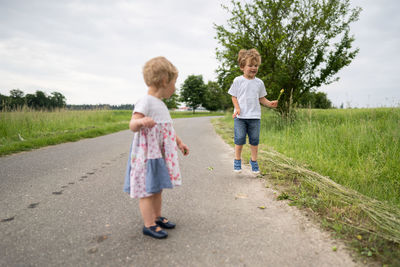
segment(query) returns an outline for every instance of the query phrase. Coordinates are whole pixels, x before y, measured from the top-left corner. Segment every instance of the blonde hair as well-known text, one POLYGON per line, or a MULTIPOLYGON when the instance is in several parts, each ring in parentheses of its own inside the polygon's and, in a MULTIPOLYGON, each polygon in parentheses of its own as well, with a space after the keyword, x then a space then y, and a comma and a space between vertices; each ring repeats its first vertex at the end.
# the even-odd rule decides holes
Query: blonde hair
POLYGON ((240 68, 243 68, 246 64, 248 62, 260 65, 261 63, 261 57, 258 51, 257 50, 253 48, 254 49, 245 50, 247 49, 242 49, 239 51, 238 58, 238 63, 240 68))
POLYGON ((176 67, 168 60, 164 57, 155 57, 146 62, 143 68, 143 74, 144 80, 147 86, 153 86, 157 88, 160 88, 166 84, 170 82, 178 76, 178 71, 176 67))

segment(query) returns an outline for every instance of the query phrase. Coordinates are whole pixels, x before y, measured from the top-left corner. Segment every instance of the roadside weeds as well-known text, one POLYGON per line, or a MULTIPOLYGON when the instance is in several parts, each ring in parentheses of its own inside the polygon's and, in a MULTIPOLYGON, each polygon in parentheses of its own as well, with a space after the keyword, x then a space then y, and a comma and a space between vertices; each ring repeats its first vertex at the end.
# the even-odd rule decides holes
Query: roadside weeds
MULTIPOLYGON (((326 230, 330 231, 333 237, 344 241, 348 247, 358 255, 359 260, 365 264, 373 264, 377 261, 386 266, 400 266, 400 208, 389 203, 375 200, 338 184, 327 177, 312 171, 268 147, 261 144, 259 148, 259 154, 258 159, 261 171, 261 177, 265 179, 280 193, 276 200, 288 200, 289 205, 298 207, 308 213, 326 230)), ((225 125, 219 119, 213 119, 212 122, 217 133, 229 144, 233 146, 233 129, 225 125)), ((249 148, 245 145, 242 158, 249 158, 250 154, 249 148)))

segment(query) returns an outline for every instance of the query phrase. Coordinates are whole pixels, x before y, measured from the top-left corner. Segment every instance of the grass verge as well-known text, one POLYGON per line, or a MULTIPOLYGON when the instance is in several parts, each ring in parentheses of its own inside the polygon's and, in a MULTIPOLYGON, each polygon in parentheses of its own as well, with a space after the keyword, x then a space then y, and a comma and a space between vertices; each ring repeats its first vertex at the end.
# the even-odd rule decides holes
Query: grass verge
MULTIPOLYGON (((51 112, 43 111, 34 111, 25 109, 20 111, 8 112, 0 112, 0 156, 66 142, 76 141, 85 138, 91 138, 124 130, 127 130, 132 111, 128 110, 87 110, 83 111, 61 110, 51 112)), ((223 115, 223 113, 197 112, 194 114, 190 112, 171 112, 171 118, 178 118, 204 116, 212 116, 223 115)))
MULTIPOLYGON (((300 113, 292 126, 283 125, 280 121, 262 121, 261 139, 263 140, 259 147, 259 162, 263 177, 281 192, 277 199, 289 199, 289 205, 295 205, 313 214, 323 227, 333 231, 334 236, 343 240, 362 257, 365 262, 369 259, 377 260, 384 264, 395 266, 400 266, 400 209, 396 201, 379 200, 361 193, 357 190, 351 189, 348 184, 342 185, 331 179, 332 171, 328 176, 324 170, 315 171, 310 169, 316 169, 311 160, 301 155, 318 154, 319 150, 309 144, 315 142, 320 144, 320 149, 322 139, 311 133, 316 129, 321 132, 321 127, 310 126, 310 121, 303 118, 303 123, 300 128, 302 118, 300 113), (281 148, 286 146, 291 147, 286 143, 296 143, 301 154, 292 154, 299 158, 294 160, 283 155, 275 150, 275 146, 281 148), (300 130, 303 131, 301 142, 295 136, 300 130), (278 136, 281 146, 275 145, 274 136, 278 136), (295 129, 288 129, 288 127, 298 127, 295 129), (275 128, 266 130, 266 123, 268 128, 275 128), (306 134, 307 129, 312 131, 306 134), (304 139, 308 136, 311 140, 304 139), (265 143, 273 144, 269 146, 265 143)), ((224 139, 228 143, 233 145, 233 127, 232 118, 227 117, 213 120, 216 130, 224 139)), ((326 113, 321 116, 310 116, 319 124, 337 119, 337 116, 350 118, 350 114, 342 111, 337 115, 332 110, 330 114, 326 113), (320 119, 325 116, 325 120, 320 119)), ((354 125, 358 119, 353 118, 353 127, 347 125, 341 129, 346 129, 346 134, 350 140, 345 140, 350 144, 354 142, 354 138, 359 138, 359 127, 354 125)), ((250 156, 250 151, 246 145, 242 157, 247 160, 250 156)), ((329 166, 337 164, 325 159, 324 163, 329 166)), ((387 124, 380 118, 378 124, 387 124)), ((392 171, 396 178, 396 165, 392 171)), ((263 119, 268 116, 271 120, 271 114, 263 115, 263 119)), ((346 170, 348 165, 338 165, 346 170)), ((386 149, 381 149, 381 153, 386 153, 386 149)), ((370 129, 369 134, 376 135, 370 129)), ((329 138, 324 141, 328 142, 333 138, 329 138)), ((333 127, 340 128, 338 124, 333 127)), ((287 154, 283 148, 282 153, 287 154)), ((335 174, 340 175, 342 171, 335 174)), ((344 119, 341 123, 346 123, 344 119)), ((375 160, 379 161, 379 156, 375 160)))

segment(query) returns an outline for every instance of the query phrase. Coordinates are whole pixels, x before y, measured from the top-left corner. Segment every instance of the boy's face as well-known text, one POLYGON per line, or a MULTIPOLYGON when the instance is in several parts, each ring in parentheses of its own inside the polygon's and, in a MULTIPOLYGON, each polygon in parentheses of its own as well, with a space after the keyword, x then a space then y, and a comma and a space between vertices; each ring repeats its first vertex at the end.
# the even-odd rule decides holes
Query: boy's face
POLYGON ((244 73, 244 77, 248 79, 254 79, 258 71, 259 66, 257 62, 254 60, 247 60, 246 64, 245 66, 240 68, 243 72, 244 73))

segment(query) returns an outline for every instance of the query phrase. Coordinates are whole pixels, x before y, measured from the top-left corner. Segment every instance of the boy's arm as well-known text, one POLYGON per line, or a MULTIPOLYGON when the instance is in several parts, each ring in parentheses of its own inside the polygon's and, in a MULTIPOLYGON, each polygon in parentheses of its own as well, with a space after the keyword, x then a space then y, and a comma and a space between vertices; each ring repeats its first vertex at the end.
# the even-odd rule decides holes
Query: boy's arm
POLYGON ((237 98, 238 97, 232 96, 232 102, 234 106, 235 110, 233 115, 231 116, 234 118, 238 115, 240 115, 240 109, 239 104, 237 98))
POLYGON ((262 98, 259 98, 259 102, 264 106, 272 108, 276 108, 278 104, 278 101, 277 100, 273 101, 270 101, 264 97, 260 97, 262 98))

